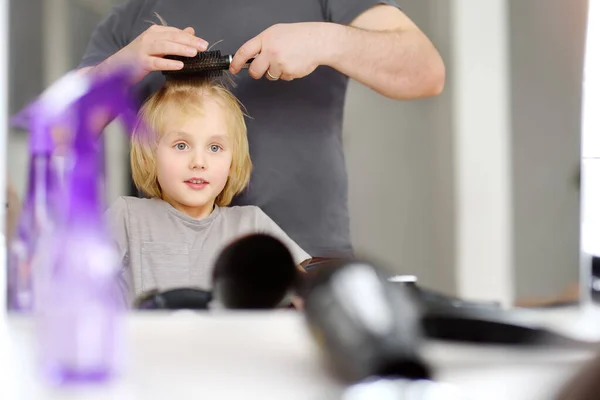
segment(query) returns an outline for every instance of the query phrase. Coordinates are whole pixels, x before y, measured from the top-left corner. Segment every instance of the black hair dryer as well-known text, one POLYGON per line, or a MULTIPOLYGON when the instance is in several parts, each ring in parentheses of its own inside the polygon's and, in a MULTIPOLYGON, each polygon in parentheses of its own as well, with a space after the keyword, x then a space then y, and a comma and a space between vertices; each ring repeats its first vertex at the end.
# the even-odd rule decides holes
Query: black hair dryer
POLYGON ((305 314, 308 325, 316 341, 320 346, 333 370, 335 375, 347 382, 355 382, 370 377, 403 377, 413 379, 428 379, 431 375, 429 369, 421 359, 418 351, 422 337, 418 309, 404 287, 387 282, 387 275, 369 263, 354 260, 340 262, 316 273, 304 288, 305 314))
POLYGON ((367 262, 356 260, 346 260, 331 264, 325 269, 318 271, 304 286, 305 312, 306 320, 316 342, 322 350, 333 375, 348 385, 342 395, 341 400, 392 400, 403 399, 426 400, 468 400, 464 393, 455 386, 434 381, 431 376, 431 370, 419 354, 422 336, 419 310, 409 292, 409 288, 389 282, 387 273, 367 262))

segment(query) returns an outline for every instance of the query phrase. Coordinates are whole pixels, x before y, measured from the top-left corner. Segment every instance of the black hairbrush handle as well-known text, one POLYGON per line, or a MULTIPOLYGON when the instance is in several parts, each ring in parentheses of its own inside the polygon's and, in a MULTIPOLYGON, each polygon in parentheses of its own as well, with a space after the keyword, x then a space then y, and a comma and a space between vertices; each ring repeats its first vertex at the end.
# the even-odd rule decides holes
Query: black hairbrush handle
MULTIPOLYGON (((243 64, 241 68, 244 69, 248 69, 250 65, 254 60, 256 58, 252 57, 254 58, 250 58, 245 64, 243 64)), ((230 65, 233 59, 233 55, 226 55, 222 57, 226 57, 228 61, 227 61, 230 65)))

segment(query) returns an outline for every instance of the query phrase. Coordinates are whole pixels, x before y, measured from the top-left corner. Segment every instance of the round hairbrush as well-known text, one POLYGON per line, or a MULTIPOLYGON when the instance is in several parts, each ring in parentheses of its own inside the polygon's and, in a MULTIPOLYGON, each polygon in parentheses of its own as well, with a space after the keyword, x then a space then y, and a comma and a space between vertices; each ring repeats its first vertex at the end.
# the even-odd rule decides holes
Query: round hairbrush
MULTIPOLYGON (((168 55, 164 58, 180 61, 185 65, 180 70, 166 71, 161 72, 168 78, 210 77, 218 77, 222 76, 223 72, 228 70, 233 58, 233 55, 222 55, 220 50, 209 50, 211 51, 198 52, 197 56, 191 57, 168 55)), ((254 58, 247 61, 242 68, 247 69, 254 58)))

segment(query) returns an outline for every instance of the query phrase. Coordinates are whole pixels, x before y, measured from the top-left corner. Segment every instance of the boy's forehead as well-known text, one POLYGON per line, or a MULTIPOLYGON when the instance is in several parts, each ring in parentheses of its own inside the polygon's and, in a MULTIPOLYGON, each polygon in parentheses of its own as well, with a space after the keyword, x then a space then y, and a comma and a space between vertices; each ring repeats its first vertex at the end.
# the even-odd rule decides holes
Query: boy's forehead
POLYGON ((196 98, 166 98, 164 105, 165 114, 194 115, 200 115, 217 113, 218 114, 224 112, 226 107, 221 100, 212 96, 200 96, 196 98))
POLYGON ((180 131, 202 132, 206 130, 215 131, 226 134, 228 130, 228 121, 225 113, 217 109, 210 109, 213 107, 182 107, 170 106, 165 111, 162 125, 165 132, 180 131))

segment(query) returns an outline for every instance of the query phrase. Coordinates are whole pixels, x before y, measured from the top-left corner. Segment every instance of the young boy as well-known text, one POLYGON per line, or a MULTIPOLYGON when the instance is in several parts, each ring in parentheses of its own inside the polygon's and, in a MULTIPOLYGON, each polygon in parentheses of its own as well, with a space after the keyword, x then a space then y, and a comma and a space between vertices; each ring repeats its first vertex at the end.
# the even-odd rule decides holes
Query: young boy
POLYGON ((196 80, 170 80, 142 106, 139 114, 151 133, 137 129, 132 136, 131 164, 134 184, 151 198, 120 197, 107 212, 109 224, 117 244, 124 268, 122 273, 130 303, 143 292, 154 289, 163 290, 179 287, 198 287, 210 291, 213 265, 224 246, 242 235, 253 233, 267 233, 281 240, 289 249, 297 265, 302 269, 310 260, 310 256, 285 234, 262 210, 255 206, 227 207, 233 197, 245 188, 250 178, 251 166, 244 117, 240 104, 230 91, 215 80, 196 80))

